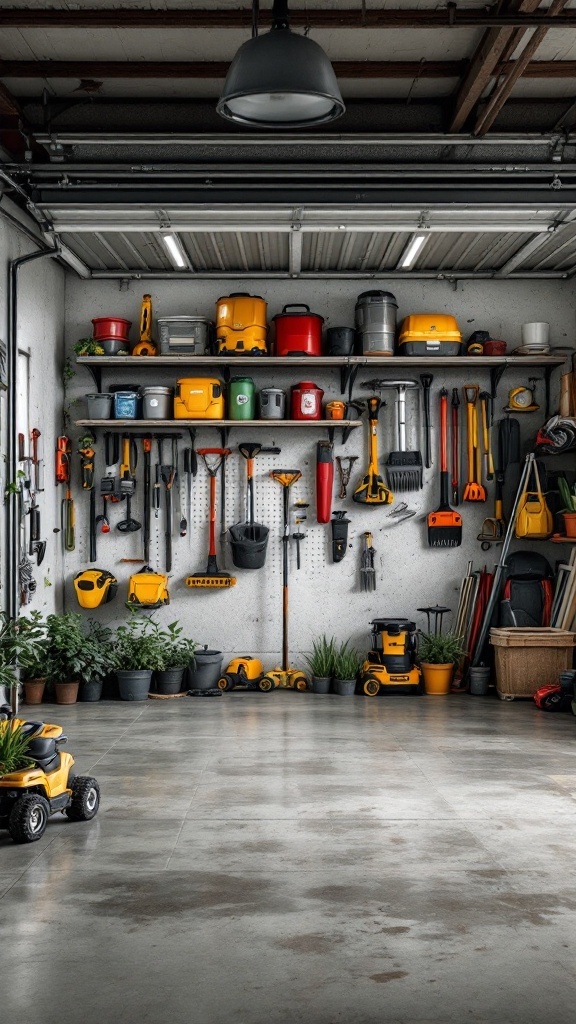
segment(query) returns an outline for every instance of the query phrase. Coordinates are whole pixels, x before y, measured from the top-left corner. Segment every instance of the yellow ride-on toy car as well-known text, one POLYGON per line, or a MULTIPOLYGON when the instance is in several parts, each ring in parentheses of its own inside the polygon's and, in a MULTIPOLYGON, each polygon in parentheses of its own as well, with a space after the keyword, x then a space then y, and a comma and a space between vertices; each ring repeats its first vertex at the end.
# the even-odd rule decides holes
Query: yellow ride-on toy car
POLYGON ((262 662, 258 659, 251 656, 243 656, 234 659, 229 663, 225 671, 218 681, 217 685, 220 690, 225 691, 229 691, 237 687, 241 687, 250 690, 255 690, 259 689, 259 683, 264 673, 262 662))
POLYGON ((29 722, 16 718, 6 718, 7 709, 1 709, 4 720, 0 720, 0 732, 20 730, 29 742, 23 756, 29 765, 0 776, 0 829, 7 829, 15 843, 31 843, 39 840, 44 833, 50 816, 59 811, 75 822, 89 820, 97 814, 100 798, 99 784, 94 777, 76 775, 73 770, 74 759, 70 753, 60 753, 59 746, 68 740, 62 733, 62 727, 41 722, 29 722))
POLYGON ((380 692, 390 694, 415 694, 422 692, 420 670, 415 663, 417 650, 416 627, 410 620, 389 618, 372 620, 372 648, 362 666, 359 680, 361 691, 368 696, 377 696, 380 692))

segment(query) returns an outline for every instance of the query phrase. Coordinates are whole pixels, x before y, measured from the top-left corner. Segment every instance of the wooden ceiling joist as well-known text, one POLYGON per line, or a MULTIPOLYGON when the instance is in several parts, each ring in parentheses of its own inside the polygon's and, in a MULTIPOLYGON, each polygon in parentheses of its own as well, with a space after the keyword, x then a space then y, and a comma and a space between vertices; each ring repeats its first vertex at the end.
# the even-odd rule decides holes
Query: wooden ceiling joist
MULTIPOLYGON (((504 105, 510 96, 515 84, 525 71, 546 36, 548 29, 540 27, 535 30, 521 53, 508 69, 502 78, 495 87, 486 104, 480 112, 477 118, 474 130, 474 135, 483 135, 490 129, 504 105)), ((568 0, 554 0, 548 9, 550 15, 554 17, 562 11, 568 0)))
MULTIPOLYGON (((549 26, 551 21, 546 10, 536 13, 529 11, 502 11, 499 3, 487 8, 466 9, 449 2, 446 7, 435 9, 378 9, 357 7, 343 10, 318 9, 309 6, 291 11, 291 25, 296 26, 310 26, 316 28, 378 28, 393 29, 462 27, 500 28, 519 26, 530 27, 549 26)), ((49 28, 114 29, 118 28, 153 29, 188 27, 193 28, 251 28, 253 14, 248 6, 234 10, 206 10, 96 9, 84 8, 68 9, 6 8, 0 11, 0 28, 49 28)), ((576 12, 567 13, 554 24, 576 27, 576 12)), ((264 28, 270 24, 271 4, 260 12, 260 24, 264 28)))
MULTIPOLYGON (((480 100, 498 65, 510 52, 509 46, 514 35, 519 43, 526 29, 493 28, 486 31, 482 39, 458 90, 453 114, 449 129, 452 134, 462 130, 468 118, 480 100)), ((522 13, 533 13, 538 7, 541 0, 524 0, 518 5, 508 5, 522 13)))
MULTIPOLYGON (((229 62, 167 61, 158 62, 142 61, 88 61, 0 60, 0 78, 129 79, 137 78, 160 79, 224 79, 229 66, 229 62)), ((344 79, 384 79, 447 78, 461 77, 469 63, 465 60, 446 61, 334 61, 333 66, 338 77, 344 79)), ((525 78, 576 78, 576 61, 530 61, 522 72, 525 78)), ((513 71, 516 62, 508 62, 491 68, 484 76, 487 83, 495 74, 499 75, 513 71)))

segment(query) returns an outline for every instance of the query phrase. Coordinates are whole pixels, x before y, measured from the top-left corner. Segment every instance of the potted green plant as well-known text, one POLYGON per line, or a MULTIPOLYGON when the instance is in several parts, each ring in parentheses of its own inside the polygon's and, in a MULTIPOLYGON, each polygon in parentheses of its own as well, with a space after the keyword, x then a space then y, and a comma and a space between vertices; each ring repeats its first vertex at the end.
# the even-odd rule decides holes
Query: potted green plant
POLYGON ((11 621, 5 613, 0 613, 0 683, 7 691, 15 688, 20 680, 23 684, 26 703, 34 704, 41 703, 46 683, 47 659, 46 628, 40 612, 34 612, 29 616, 23 616, 11 621))
POLYGON ((112 638, 112 629, 94 620, 89 620, 86 636, 86 642, 91 652, 91 662, 89 672, 80 674, 80 683, 78 693, 78 700, 82 702, 93 702, 101 700, 104 679, 110 672, 110 649, 112 638))
POLYGON ((566 535, 568 537, 576 537, 576 482, 571 489, 565 476, 561 474, 558 478, 558 487, 564 507, 562 511, 566 535))
POLYGON ((93 677, 96 658, 100 664, 98 645, 91 642, 87 638, 81 613, 66 613, 61 615, 51 614, 46 618, 47 640, 47 680, 54 685, 56 704, 71 704, 76 702, 80 683, 89 681, 93 677))
POLYGON ((350 646, 350 639, 342 643, 337 651, 334 662, 334 675, 333 680, 335 693, 339 695, 345 696, 354 695, 357 681, 357 677, 363 662, 363 657, 356 649, 350 646))
POLYGON ((313 692, 325 694, 330 692, 331 681, 334 674, 334 666, 337 653, 336 642, 334 637, 329 638, 323 634, 312 642, 312 651, 305 658, 311 674, 311 688, 313 692))
POLYGON ((127 624, 117 627, 113 642, 113 662, 119 685, 119 695, 122 700, 142 701, 148 698, 153 672, 163 670, 165 664, 164 657, 164 641, 154 621, 133 612, 127 624))
POLYGON ((35 764, 26 754, 29 744, 29 737, 22 732, 22 724, 18 724, 13 720, 0 724, 0 777, 31 767, 35 764))
POLYGON ((438 695, 449 693, 455 664, 459 661, 464 653, 463 639, 451 631, 444 634, 437 634, 428 633, 420 634, 419 643, 419 659, 423 675, 425 693, 438 695))
POLYGON ((191 639, 183 637, 183 629, 176 620, 163 630, 155 622, 156 636, 161 646, 161 652, 162 668, 156 670, 154 674, 157 693, 164 695, 173 695, 181 691, 184 673, 189 666, 194 664, 194 653, 198 645, 191 639))

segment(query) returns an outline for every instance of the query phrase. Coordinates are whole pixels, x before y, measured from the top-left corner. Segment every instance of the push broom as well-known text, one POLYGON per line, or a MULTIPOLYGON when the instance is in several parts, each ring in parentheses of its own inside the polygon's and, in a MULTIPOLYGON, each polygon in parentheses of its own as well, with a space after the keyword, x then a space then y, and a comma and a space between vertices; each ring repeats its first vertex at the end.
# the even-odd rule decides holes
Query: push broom
POLYGON ((205 573, 199 572, 187 577, 185 581, 186 586, 193 588, 228 588, 236 585, 236 578, 226 572, 220 571, 217 564, 215 535, 216 513, 216 482, 217 474, 221 466, 230 453, 230 449, 218 448, 197 449, 197 453, 201 456, 208 472, 210 480, 209 540, 209 550, 207 566, 205 573))
POLYGON ((440 393, 440 505, 436 511, 429 513, 427 520, 428 528, 428 544, 432 547, 457 547, 461 545, 462 537, 462 517, 449 505, 450 475, 448 471, 447 438, 447 424, 448 392, 444 387, 440 393))

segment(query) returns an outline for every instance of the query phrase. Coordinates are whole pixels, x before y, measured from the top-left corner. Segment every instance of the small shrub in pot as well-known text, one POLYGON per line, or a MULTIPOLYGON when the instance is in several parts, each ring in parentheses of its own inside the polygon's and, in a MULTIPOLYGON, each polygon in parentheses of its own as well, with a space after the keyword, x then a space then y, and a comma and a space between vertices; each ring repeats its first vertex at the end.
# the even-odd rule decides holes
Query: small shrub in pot
POLYGON ((116 628, 113 643, 113 665, 118 679, 120 698, 124 700, 147 700, 153 672, 162 671, 165 663, 163 649, 164 643, 156 622, 133 611, 127 623, 116 628))
POLYGON ((336 642, 334 637, 329 638, 323 633, 319 638, 313 641, 311 653, 305 656, 312 678, 312 691, 318 693, 328 693, 334 672, 335 661, 337 653, 336 642))
POLYGON ((178 693, 181 689, 185 670, 194 664, 194 654, 198 644, 194 641, 183 636, 183 629, 176 620, 163 630, 154 622, 157 638, 161 645, 161 652, 162 668, 155 669, 155 680, 157 692, 166 695, 178 693))
POLYGON ((334 665, 334 688, 336 693, 340 695, 354 695, 358 675, 364 659, 362 655, 354 648, 350 646, 350 638, 341 645, 336 654, 334 665))
POLYGON ((465 652, 462 638, 451 631, 444 634, 421 634, 419 640, 419 659, 423 674, 425 691, 429 694, 445 694, 449 693, 454 667, 465 652))

